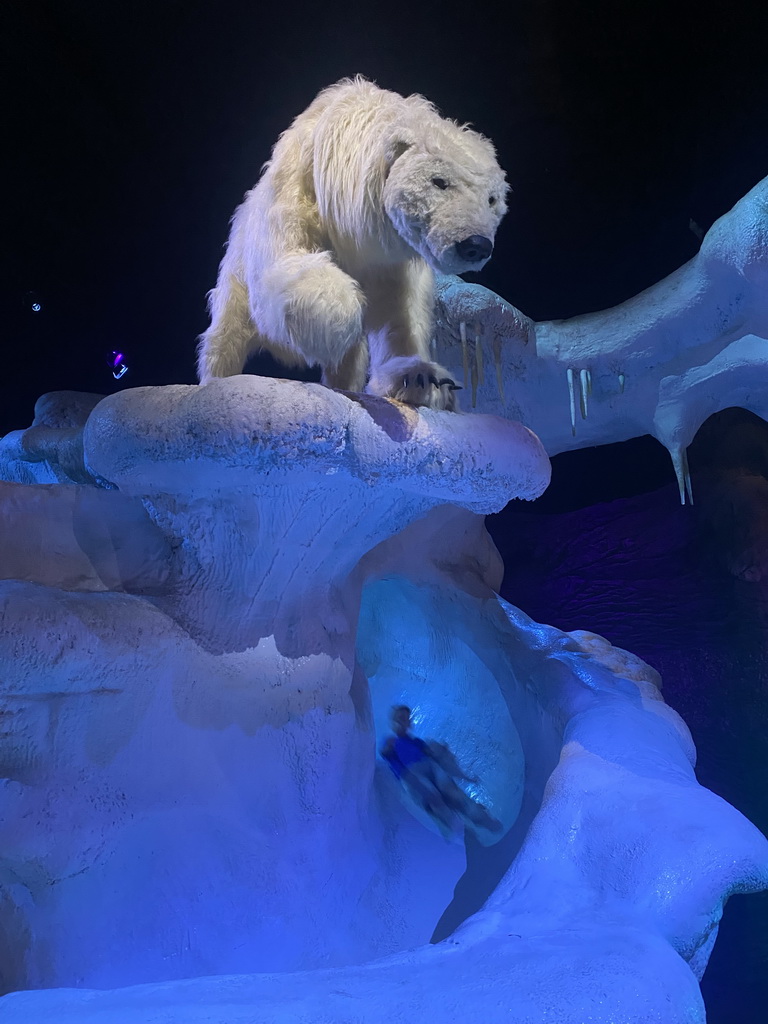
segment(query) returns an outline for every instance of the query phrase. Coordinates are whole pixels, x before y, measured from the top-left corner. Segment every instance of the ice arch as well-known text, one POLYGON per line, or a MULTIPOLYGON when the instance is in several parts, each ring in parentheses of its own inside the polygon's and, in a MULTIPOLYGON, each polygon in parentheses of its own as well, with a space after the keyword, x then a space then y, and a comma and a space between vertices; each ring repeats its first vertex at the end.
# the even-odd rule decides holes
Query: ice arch
MULTIPOLYGON (((391 705, 403 703, 412 707, 414 724, 420 735, 448 744, 467 773, 480 779, 478 785, 466 784, 467 791, 486 805, 508 830, 516 821, 522 804, 525 773, 525 757, 514 717, 525 709, 509 707, 497 679, 478 651, 495 639, 482 634, 482 617, 474 615, 459 595, 434 586, 420 585, 398 576, 372 581, 363 591, 357 641, 358 658, 369 683, 378 745, 389 730, 388 718, 391 705)), ((499 837, 481 833, 480 842, 495 843, 499 837)), ((427 816, 412 810, 429 828, 435 829, 427 816)))

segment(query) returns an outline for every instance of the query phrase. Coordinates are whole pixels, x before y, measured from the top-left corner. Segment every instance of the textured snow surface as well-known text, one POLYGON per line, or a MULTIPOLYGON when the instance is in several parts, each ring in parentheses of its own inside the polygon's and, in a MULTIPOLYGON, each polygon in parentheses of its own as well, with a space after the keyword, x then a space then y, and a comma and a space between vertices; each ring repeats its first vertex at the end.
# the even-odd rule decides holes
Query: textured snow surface
POLYGON ((104 396, 84 393, 63 391, 49 393, 39 398, 35 406, 33 423, 28 429, 14 431, 0 439, 0 480, 21 483, 93 483, 83 464, 82 432, 90 412, 104 396))
MULTIPOLYGON (((141 508, 136 538, 160 538, 157 573, 146 590, 93 592, 93 577, 75 573, 83 552, 64 544, 49 577, 39 574, 0 583, 0 776, 0 968, 5 989, 29 988, 0 1000, 3 1024, 188 1024, 196 1021, 331 1024, 438 1021, 701 1024, 705 1017, 698 986, 727 896, 768 885, 768 843, 741 814, 695 782, 691 734, 659 695, 657 675, 642 661, 588 632, 568 634, 537 624, 496 596, 502 569, 479 514, 540 492, 549 480, 549 462, 538 440, 520 425, 491 417, 433 413, 289 382, 239 376, 200 387, 142 388, 113 395, 72 426, 59 399, 60 423, 45 426, 50 473, 80 446, 64 484, 26 490, 33 521, 43 500, 67 503, 77 473, 95 499, 88 514, 110 530, 141 508), (478 782, 476 794, 504 822, 504 834, 460 847, 443 842, 410 814, 376 752, 391 702, 412 704, 421 735, 447 742, 478 782), (428 944, 441 919, 462 925, 440 944, 428 944)), ((17 481, 12 502, 25 500, 17 481)))

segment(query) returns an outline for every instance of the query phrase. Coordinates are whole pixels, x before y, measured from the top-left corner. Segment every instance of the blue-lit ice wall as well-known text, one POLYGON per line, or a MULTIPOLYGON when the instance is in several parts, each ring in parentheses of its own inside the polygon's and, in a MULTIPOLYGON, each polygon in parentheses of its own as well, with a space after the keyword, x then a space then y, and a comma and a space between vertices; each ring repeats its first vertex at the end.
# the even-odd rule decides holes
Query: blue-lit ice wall
MULTIPOLYGON (((411 706, 414 734, 448 745, 466 774, 481 780, 476 784, 463 782, 464 789, 503 823, 505 832, 515 823, 522 803, 525 774, 525 758, 514 718, 525 713, 524 706, 510 707, 491 665, 483 657, 483 649, 493 643, 492 635, 470 635, 468 613, 460 595, 395 577, 370 583, 363 591, 357 641, 358 658, 369 683, 378 748, 390 732, 390 710, 395 703, 411 706)), ((500 837, 480 832, 481 842, 494 843, 500 837)), ((428 827, 436 828, 426 815, 409 805, 428 827)))

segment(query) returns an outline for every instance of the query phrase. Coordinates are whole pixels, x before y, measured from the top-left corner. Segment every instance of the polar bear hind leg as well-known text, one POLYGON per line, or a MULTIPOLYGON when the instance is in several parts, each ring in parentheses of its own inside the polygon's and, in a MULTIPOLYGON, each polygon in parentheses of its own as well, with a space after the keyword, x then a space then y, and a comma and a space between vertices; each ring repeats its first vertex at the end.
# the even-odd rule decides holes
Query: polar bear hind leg
POLYGON ((208 301, 211 323, 208 329, 199 338, 197 367, 199 380, 202 385, 214 378, 231 376, 241 373, 249 356, 260 347, 260 342, 251 319, 247 291, 243 284, 232 276, 218 283, 208 296, 208 301))

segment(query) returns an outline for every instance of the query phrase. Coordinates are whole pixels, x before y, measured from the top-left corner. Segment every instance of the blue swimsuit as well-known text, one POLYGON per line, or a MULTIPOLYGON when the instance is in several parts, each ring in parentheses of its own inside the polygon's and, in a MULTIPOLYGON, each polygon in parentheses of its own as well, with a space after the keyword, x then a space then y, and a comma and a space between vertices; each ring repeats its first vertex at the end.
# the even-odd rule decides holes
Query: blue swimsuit
POLYGON ((428 757, 426 750, 426 743, 421 739, 406 735, 393 737, 388 751, 382 754, 388 762, 393 772, 398 779, 409 769, 411 765, 423 760, 428 757))

